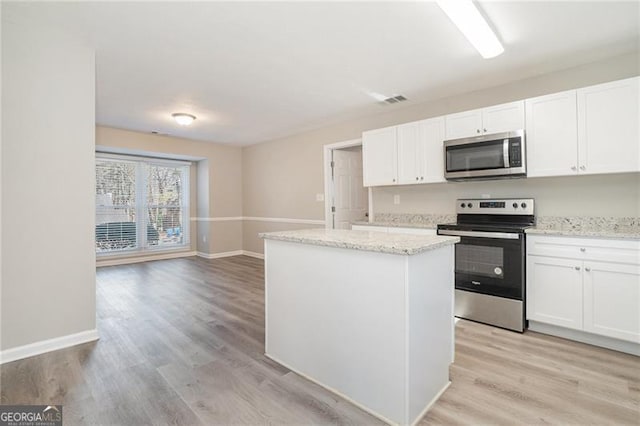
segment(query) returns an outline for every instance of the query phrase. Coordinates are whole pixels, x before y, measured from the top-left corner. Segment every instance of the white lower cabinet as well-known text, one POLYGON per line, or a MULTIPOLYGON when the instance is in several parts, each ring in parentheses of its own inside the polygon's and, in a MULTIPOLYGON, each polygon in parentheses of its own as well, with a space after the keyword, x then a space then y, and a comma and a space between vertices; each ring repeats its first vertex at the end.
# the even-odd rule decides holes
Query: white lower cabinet
POLYGON ((636 265, 629 265, 599 262, 584 262, 584 330, 589 332, 640 343, 640 272, 640 268, 636 265))
POLYGON ((568 259, 560 259, 551 257, 529 256, 527 264, 528 277, 527 302, 528 319, 573 329, 583 329, 583 322, 582 272, 580 266, 582 262, 568 259))
POLYGON ((584 238, 531 236, 527 236, 527 319, 541 323, 640 344, 640 241, 584 238))

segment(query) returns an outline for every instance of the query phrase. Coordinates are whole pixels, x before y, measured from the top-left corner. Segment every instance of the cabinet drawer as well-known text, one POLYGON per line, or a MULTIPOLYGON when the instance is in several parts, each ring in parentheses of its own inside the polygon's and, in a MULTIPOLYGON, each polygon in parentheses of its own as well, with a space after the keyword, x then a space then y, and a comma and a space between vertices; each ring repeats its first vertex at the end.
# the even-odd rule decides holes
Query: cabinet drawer
POLYGON ((640 264, 640 241, 567 237, 543 236, 528 235, 527 238, 527 254, 531 255, 546 256, 577 259, 582 260, 590 260, 632 264, 640 264))

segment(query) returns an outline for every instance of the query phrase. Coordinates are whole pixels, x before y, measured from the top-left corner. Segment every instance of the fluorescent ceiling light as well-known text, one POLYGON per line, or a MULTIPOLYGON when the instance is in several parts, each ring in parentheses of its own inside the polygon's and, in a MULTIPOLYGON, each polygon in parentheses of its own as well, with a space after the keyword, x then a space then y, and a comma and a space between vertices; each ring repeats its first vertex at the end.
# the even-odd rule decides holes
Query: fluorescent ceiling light
POLYGON ((187 126, 191 124, 196 118, 195 116, 190 114, 184 113, 173 113, 172 116, 176 122, 180 125, 187 126))
POLYGON ((448 16, 451 20, 485 59, 492 58, 499 55, 505 51, 500 42, 471 0, 441 0, 436 2, 440 7, 448 16))

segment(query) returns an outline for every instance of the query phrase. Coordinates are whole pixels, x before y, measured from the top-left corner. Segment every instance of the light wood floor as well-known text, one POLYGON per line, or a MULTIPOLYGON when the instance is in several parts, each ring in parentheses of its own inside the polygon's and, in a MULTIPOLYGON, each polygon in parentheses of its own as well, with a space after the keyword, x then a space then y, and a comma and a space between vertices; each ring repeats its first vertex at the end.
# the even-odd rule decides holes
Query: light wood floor
MULTIPOLYGON (((380 424, 375 418, 264 357, 263 263, 259 260, 241 256, 214 260, 188 258, 98 269, 97 289, 99 341, 3 365, 0 369, 0 400, 2 404, 64 404, 65 425, 104 424, 140 425, 147 424, 221 425, 236 424, 380 424)), ((640 424, 640 358, 530 332, 522 335, 462 320, 456 326, 456 361, 451 370, 452 385, 419 424, 469 424, 640 424)))

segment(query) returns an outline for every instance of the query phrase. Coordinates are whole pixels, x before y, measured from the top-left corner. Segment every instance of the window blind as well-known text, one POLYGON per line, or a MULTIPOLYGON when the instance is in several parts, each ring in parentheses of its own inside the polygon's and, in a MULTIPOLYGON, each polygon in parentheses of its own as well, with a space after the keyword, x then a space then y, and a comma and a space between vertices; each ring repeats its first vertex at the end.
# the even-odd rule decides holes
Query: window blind
POLYGON ((172 163, 167 161, 133 157, 129 159, 109 156, 96 156, 96 253, 101 254, 117 252, 176 248, 188 245, 189 204, 188 193, 189 168, 183 163, 172 163))

